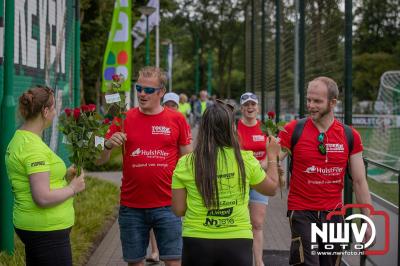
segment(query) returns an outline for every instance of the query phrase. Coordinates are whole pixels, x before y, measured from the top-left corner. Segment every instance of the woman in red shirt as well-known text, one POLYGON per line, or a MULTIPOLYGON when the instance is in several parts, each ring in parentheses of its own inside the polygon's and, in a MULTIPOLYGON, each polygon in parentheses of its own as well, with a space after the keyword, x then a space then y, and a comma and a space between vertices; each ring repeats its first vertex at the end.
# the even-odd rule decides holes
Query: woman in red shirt
MULTIPOLYGON (((241 149, 253 151, 253 155, 258 159, 261 165, 265 170, 267 169, 266 154, 266 146, 267 136, 261 131, 260 122, 257 117, 259 111, 258 104, 258 99, 256 95, 250 92, 246 92, 241 96, 240 101, 242 117, 238 122, 238 126, 237 127, 241 149)), ((253 231, 253 250, 256 266, 263 266, 263 227, 266 213, 266 209, 268 202, 268 196, 265 196, 250 188, 250 201, 249 205, 251 220, 253 231)))

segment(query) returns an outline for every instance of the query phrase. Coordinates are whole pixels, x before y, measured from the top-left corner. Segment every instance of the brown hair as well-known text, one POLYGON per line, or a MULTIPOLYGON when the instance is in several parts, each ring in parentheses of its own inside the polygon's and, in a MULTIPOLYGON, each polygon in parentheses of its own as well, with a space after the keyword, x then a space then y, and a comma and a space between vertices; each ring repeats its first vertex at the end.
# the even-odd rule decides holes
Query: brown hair
POLYGON ((338 99, 339 93, 338 87, 336 82, 332 79, 328 77, 322 76, 321 76, 312 80, 311 82, 315 81, 319 81, 325 84, 327 88, 328 100, 338 99))
POLYGON ((35 118, 39 114, 40 114, 45 107, 51 107, 54 103, 54 93, 52 89, 46 86, 38 85, 32 88, 31 88, 22 94, 19 99, 19 111, 24 120, 29 120, 35 118))
POLYGON ((161 88, 165 88, 167 81, 167 76, 164 70, 160 68, 151 66, 146 66, 139 71, 139 78, 143 77, 144 78, 151 78, 155 77, 159 80, 161 88))
POLYGON ((201 119, 197 137, 197 144, 191 156, 191 161, 194 168, 196 186, 203 200, 204 206, 208 209, 217 209, 220 207, 219 200, 219 194, 218 185, 221 181, 217 174, 218 170, 218 158, 222 156, 222 160, 225 164, 225 168, 229 164, 236 166, 238 170, 239 176, 238 183, 241 189, 243 199, 246 191, 246 175, 245 168, 237 137, 237 133, 235 128, 234 115, 231 109, 221 101, 217 101, 208 107, 207 107, 201 119), (224 149, 225 147, 232 148, 236 161, 229 161, 224 149))

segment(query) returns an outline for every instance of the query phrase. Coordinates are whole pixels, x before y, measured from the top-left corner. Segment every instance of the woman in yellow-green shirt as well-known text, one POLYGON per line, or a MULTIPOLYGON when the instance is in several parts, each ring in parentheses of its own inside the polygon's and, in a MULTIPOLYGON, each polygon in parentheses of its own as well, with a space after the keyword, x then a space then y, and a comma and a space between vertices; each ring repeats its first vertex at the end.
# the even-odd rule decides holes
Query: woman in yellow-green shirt
MULTIPOLYGON (((36 86, 23 93, 19 99, 19 111, 25 123, 16 131, 7 148, 5 159, 8 174, 12 187, 14 197, 13 220, 16 233, 25 245, 26 265, 72 265, 71 247, 69 237, 70 230, 74 223, 73 195, 85 189, 84 176, 74 177, 68 185, 65 179, 67 171, 64 163, 42 140, 43 130, 51 125, 52 121, 56 114, 54 94, 51 88, 36 86)), ((74 169, 70 169, 69 174, 73 175, 74 169)))
POLYGON ((185 93, 181 93, 179 96, 179 109, 178 107, 179 112, 183 114, 185 117, 185 118, 189 119, 191 112, 191 107, 189 103, 188 102, 188 98, 185 93))
POLYGON ((233 111, 221 101, 217 101, 217 103, 207 108, 200 123, 197 140, 197 145, 193 152, 180 158, 172 178, 172 207, 176 215, 184 216, 183 227, 183 242, 182 265, 234 265, 243 266, 252 265, 252 241, 253 237, 248 207, 250 186, 265 195, 274 195, 278 184, 278 171, 276 159, 280 150, 280 146, 272 136, 267 144, 267 159, 270 165, 266 174, 251 151, 240 151, 235 128, 233 111))

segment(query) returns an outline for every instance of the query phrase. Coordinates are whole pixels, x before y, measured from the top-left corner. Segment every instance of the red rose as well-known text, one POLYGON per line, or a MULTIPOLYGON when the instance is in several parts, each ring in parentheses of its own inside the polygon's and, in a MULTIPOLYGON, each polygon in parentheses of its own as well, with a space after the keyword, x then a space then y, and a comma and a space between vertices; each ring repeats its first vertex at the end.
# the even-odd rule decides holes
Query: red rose
POLYGON ((72 110, 70 108, 65 108, 64 111, 68 118, 71 114, 72 112, 72 110))
POLYGON ((109 124, 110 123, 110 119, 106 118, 105 118, 103 122, 103 124, 109 124))
POLYGON ((89 112, 94 112, 96 109, 96 105, 94 104, 91 104, 87 105, 87 107, 89 112))
POLYGON ((87 105, 83 105, 79 108, 83 111, 81 112, 87 112, 88 110, 87 109, 87 105))
POLYGON ((120 76, 116 74, 112 75, 112 80, 116 82, 118 82, 120 80, 120 76))
POLYGON ((271 111, 270 110, 267 114, 269 119, 274 119, 275 117, 275 112, 271 111))
POLYGON ((81 112, 80 108, 75 108, 73 111, 73 115, 76 121, 77 120, 78 120, 79 117, 81 112))

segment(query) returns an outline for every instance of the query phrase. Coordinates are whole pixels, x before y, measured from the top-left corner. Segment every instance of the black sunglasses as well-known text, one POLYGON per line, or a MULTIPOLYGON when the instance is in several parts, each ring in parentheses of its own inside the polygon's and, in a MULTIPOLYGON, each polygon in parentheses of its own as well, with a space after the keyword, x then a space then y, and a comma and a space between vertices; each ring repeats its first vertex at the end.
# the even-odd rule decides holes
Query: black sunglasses
POLYGON ((319 144, 318 145, 318 150, 321 154, 322 155, 326 155, 327 151, 326 149, 326 145, 324 143, 325 133, 321 132, 318 136, 317 141, 318 139, 319 144))
POLYGON ((161 88, 145 87, 139 84, 135 84, 135 88, 138 93, 141 93, 143 90, 145 93, 146 94, 152 94, 157 91, 161 89, 161 88))
POLYGON ((229 110, 233 112, 234 110, 234 106, 232 104, 228 103, 221 99, 216 99, 216 102, 222 105, 227 106, 229 110))

